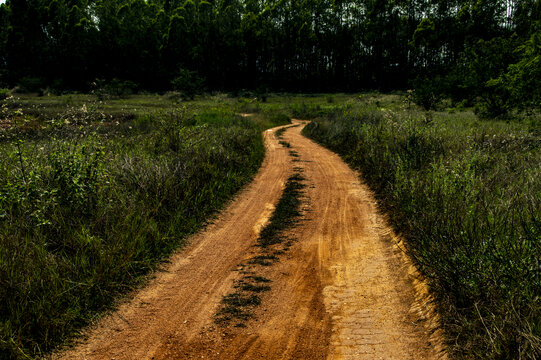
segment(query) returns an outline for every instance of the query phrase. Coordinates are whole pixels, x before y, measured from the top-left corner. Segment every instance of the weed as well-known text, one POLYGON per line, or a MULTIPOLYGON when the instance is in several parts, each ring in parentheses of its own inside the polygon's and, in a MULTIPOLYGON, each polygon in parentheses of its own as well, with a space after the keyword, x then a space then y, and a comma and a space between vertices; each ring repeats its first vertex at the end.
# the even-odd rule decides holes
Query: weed
POLYGON ((256 264, 264 266, 270 266, 272 265, 274 261, 278 260, 277 256, 271 255, 259 255, 251 258, 248 262, 250 264, 256 264))
POLYGON ((283 136, 286 130, 292 128, 298 127, 300 125, 289 125, 291 126, 286 126, 279 129, 275 131, 275 137, 280 140, 283 139, 283 136))
POLYGON ((275 131, 275 137, 278 139, 282 139, 286 129, 287 129, 287 127, 283 127, 275 131))
POLYGON ((280 243, 284 240, 283 232, 295 224, 300 216, 301 197, 303 192, 302 190, 305 186, 302 182, 304 179, 301 174, 295 173, 287 181, 283 194, 278 203, 275 210, 266 227, 261 232, 258 240, 258 244, 263 247, 264 247, 280 243))
POLYGON ((224 304, 232 306, 239 307, 253 306, 260 305, 261 301, 260 297, 256 295, 251 295, 247 296, 240 293, 234 293, 225 296, 222 301, 224 304))

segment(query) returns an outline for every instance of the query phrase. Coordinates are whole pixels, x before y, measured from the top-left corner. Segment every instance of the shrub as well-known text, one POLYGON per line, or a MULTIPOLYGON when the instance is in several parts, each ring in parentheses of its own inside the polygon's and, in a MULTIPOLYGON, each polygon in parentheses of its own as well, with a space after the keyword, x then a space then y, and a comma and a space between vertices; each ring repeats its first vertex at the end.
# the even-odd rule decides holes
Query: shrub
POLYGON ((299 104, 294 103, 290 105, 290 111, 293 117, 301 119, 313 119, 323 114, 320 104, 307 104, 303 102, 299 104))
POLYGON ((522 110, 527 110, 531 108, 537 109, 541 109, 541 22, 539 22, 537 31, 521 46, 518 49, 521 56, 519 61, 515 64, 510 65, 509 70, 498 78, 490 81, 489 84, 494 88, 503 89, 504 93, 500 96, 503 96, 510 101, 505 105, 522 110))
POLYGON ((435 110, 440 104, 444 97, 444 88, 445 90, 444 82, 442 78, 438 76, 434 77, 435 78, 421 77, 417 78, 414 83, 414 90, 412 94, 413 101, 418 105, 422 107, 426 110, 435 110))
POLYGON ((178 73, 178 76, 174 78, 171 82, 173 89, 182 93, 185 99, 194 99, 195 95, 203 93, 203 86, 204 80, 196 72, 181 68, 178 73))

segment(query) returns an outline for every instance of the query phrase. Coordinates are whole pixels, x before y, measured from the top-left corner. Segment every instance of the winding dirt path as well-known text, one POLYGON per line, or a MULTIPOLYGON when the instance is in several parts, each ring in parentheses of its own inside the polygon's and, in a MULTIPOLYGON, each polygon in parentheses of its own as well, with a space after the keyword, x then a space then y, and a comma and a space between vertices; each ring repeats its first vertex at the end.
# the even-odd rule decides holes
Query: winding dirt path
POLYGON ((264 134, 267 151, 266 159, 254 181, 237 197, 214 223, 190 239, 190 245, 172 257, 171 262, 160 271, 148 286, 89 331, 88 339, 72 349, 52 357, 56 359, 357 359, 432 359, 445 358, 438 332, 434 330, 437 324, 426 290, 398 243, 377 212, 373 197, 354 172, 336 155, 302 136, 300 127, 286 129, 284 138, 300 156, 293 159, 289 154, 290 149, 280 146, 271 129, 264 134), (262 304, 255 309, 255 316, 240 327, 215 325, 214 317, 223 296, 231 292, 234 281, 240 277, 239 264, 253 255, 258 233, 271 215, 287 179, 295 167, 302 168, 307 186, 305 193, 304 220, 290 232, 297 240, 275 265, 265 269, 263 275, 272 281, 270 291, 262 294, 262 304))

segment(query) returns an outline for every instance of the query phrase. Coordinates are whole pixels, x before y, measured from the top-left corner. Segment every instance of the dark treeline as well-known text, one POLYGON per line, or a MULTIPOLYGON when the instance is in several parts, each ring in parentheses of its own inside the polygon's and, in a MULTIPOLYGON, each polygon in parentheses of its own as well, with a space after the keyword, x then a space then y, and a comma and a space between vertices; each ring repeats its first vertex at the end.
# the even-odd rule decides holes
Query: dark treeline
MULTIPOLYGON (((462 98, 467 88, 471 96, 483 97, 488 87, 492 94, 499 84, 533 78, 528 71, 539 72, 541 0, 221 0, 8 0, 0 8, 0 82, 7 86, 23 85, 87 91, 98 79, 109 81, 114 78, 130 81, 147 90, 168 90, 176 77, 200 80, 208 90, 261 89, 300 91, 354 91, 364 89, 403 89, 421 84, 419 93, 428 92, 424 99, 428 108, 439 93, 462 98)), ((539 95, 539 86, 533 85, 539 95)))

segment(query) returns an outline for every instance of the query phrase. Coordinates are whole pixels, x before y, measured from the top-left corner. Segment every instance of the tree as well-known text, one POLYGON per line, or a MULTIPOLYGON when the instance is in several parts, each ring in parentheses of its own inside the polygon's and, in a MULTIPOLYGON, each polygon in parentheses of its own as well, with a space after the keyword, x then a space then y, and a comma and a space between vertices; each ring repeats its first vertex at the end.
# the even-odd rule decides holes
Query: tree
POLYGON ((41 77, 46 74, 48 70, 46 66, 46 55, 48 51, 48 44, 47 37, 42 26, 45 10, 39 0, 8 0, 6 3, 9 8, 9 24, 5 49, 6 64, 8 71, 8 82, 13 85, 20 79, 24 77, 41 77))
POLYGON ((537 29, 523 45, 519 47, 520 55, 520 60, 516 63, 509 66, 509 71, 496 79, 489 81, 491 87, 504 89, 510 96, 510 102, 513 106, 521 110, 532 108, 541 109, 541 21, 537 25, 537 29))
POLYGON ((0 89, 6 86, 7 80, 6 65, 7 67, 6 49, 6 45, 8 36, 9 28, 9 9, 6 4, 1 4, 0 7, 0 89))

